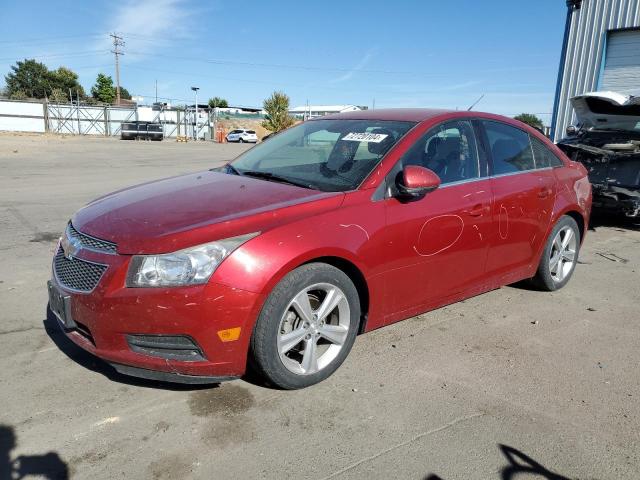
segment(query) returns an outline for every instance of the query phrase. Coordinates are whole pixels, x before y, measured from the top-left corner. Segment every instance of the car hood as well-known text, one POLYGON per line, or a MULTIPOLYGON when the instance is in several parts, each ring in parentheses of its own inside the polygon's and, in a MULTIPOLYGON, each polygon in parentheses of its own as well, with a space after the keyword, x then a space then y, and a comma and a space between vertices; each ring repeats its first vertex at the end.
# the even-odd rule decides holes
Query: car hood
POLYGON ((116 243, 118 254, 135 254, 165 253, 223 238, 259 231, 264 231, 286 222, 339 207, 345 195, 339 192, 324 192, 252 178, 208 171, 155 181, 132 187, 109 194, 90 203, 75 214, 72 220, 74 227, 83 233, 116 243))
POLYGON ((640 97, 625 95, 614 92, 604 91, 602 92, 591 92, 576 96, 571 98, 571 103, 575 111, 578 122, 582 128, 606 128, 610 125, 629 124, 640 122, 640 97))

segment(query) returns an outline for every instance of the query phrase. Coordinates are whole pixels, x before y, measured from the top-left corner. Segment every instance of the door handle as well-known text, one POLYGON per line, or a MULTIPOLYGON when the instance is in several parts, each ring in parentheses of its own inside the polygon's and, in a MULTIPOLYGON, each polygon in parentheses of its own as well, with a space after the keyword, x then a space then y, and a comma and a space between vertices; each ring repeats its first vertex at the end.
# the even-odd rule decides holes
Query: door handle
POLYGON ((551 193, 551 189, 547 187, 542 187, 538 192, 537 196, 542 199, 547 198, 551 193))
POLYGON ((485 211, 486 207, 482 204, 478 204, 469 209, 464 210, 463 213, 465 213, 471 216, 476 217, 482 216, 485 211))

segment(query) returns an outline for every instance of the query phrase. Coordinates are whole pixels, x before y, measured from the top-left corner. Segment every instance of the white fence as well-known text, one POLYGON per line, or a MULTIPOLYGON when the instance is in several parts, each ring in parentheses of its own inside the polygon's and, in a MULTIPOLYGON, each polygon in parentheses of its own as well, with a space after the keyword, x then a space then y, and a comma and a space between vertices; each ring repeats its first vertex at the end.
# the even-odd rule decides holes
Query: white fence
MULTIPOLYGON (((180 110, 170 108, 140 107, 94 106, 43 102, 0 100, 0 131, 27 132, 46 132, 66 134, 120 136, 122 122, 141 121, 148 121, 162 124, 165 138, 183 135, 194 138, 196 128, 196 115, 194 109, 180 110)), ((215 115, 214 111, 198 110, 197 137, 203 139, 213 139, 215 130, 215 115)))

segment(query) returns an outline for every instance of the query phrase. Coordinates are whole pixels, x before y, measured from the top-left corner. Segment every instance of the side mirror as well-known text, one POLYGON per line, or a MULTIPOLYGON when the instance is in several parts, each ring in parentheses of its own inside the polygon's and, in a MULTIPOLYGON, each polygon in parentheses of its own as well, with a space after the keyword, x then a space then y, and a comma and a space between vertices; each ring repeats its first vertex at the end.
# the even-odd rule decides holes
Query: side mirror
POLYGON ((402 171, 398 177, 396 184, 400 196, 406 198, 420 198, 440 187, 441 181, 437 174, 431 170, 421 166, 411 165, 407 165, 402 171))
POLYGON ((577 134, 578 130, 575 125, 570 125, 566 127, 566 132, 567 136, 574 136, 577 134))

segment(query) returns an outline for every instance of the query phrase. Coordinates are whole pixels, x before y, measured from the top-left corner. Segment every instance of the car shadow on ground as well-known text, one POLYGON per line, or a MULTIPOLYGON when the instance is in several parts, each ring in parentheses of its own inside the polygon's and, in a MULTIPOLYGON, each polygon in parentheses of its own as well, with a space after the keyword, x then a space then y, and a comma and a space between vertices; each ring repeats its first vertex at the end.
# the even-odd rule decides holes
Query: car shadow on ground
POLYGON ((65 480, 69 478, 69 467, 56 452, 52 451, 41 455, 20 455, 12 460, 11 451, 17 447, 17 439, 14 428, 12 426, 0 424, 0 479, 18 479, 35 477, 54 480, 65 480))
MULTIPOLYGON (((515 448, 501 444, 497 444, 500 450, 507 460, 507 464, 500 469, 498 477, 502 480, 515 480, 524 476, 528 478, 538 478, 548 480, 570 480, 570 478, 551 471, 530 457, 515 448)), ((424 480, 447 480, 435 474, 430 474, 424 477, 424 480)), ((489 476, 484 478, 490 478, 489 476)))
POLYGON ((63 333, 57 320, 47 304, 46 311, 46 317, 43 323, 45 331, 50 338, 61 351, 70 359, 87 369, 101 374, 113 381, 132 386, 177 391, 186 391, 210 389, 219 387, 219 383, 205 384, 185 384, 143 379, 119 373, 109 364, 79 347, 74 343, 63 333))
POLYGON ((601 227, 606 227, 616 229, 622 231, 632 230, 633 231, 640 231, 640 218, 631 218, 620 215, 608 214, 596 211, 592 213, 590 221, 589 229, 594 231, 601 227))

